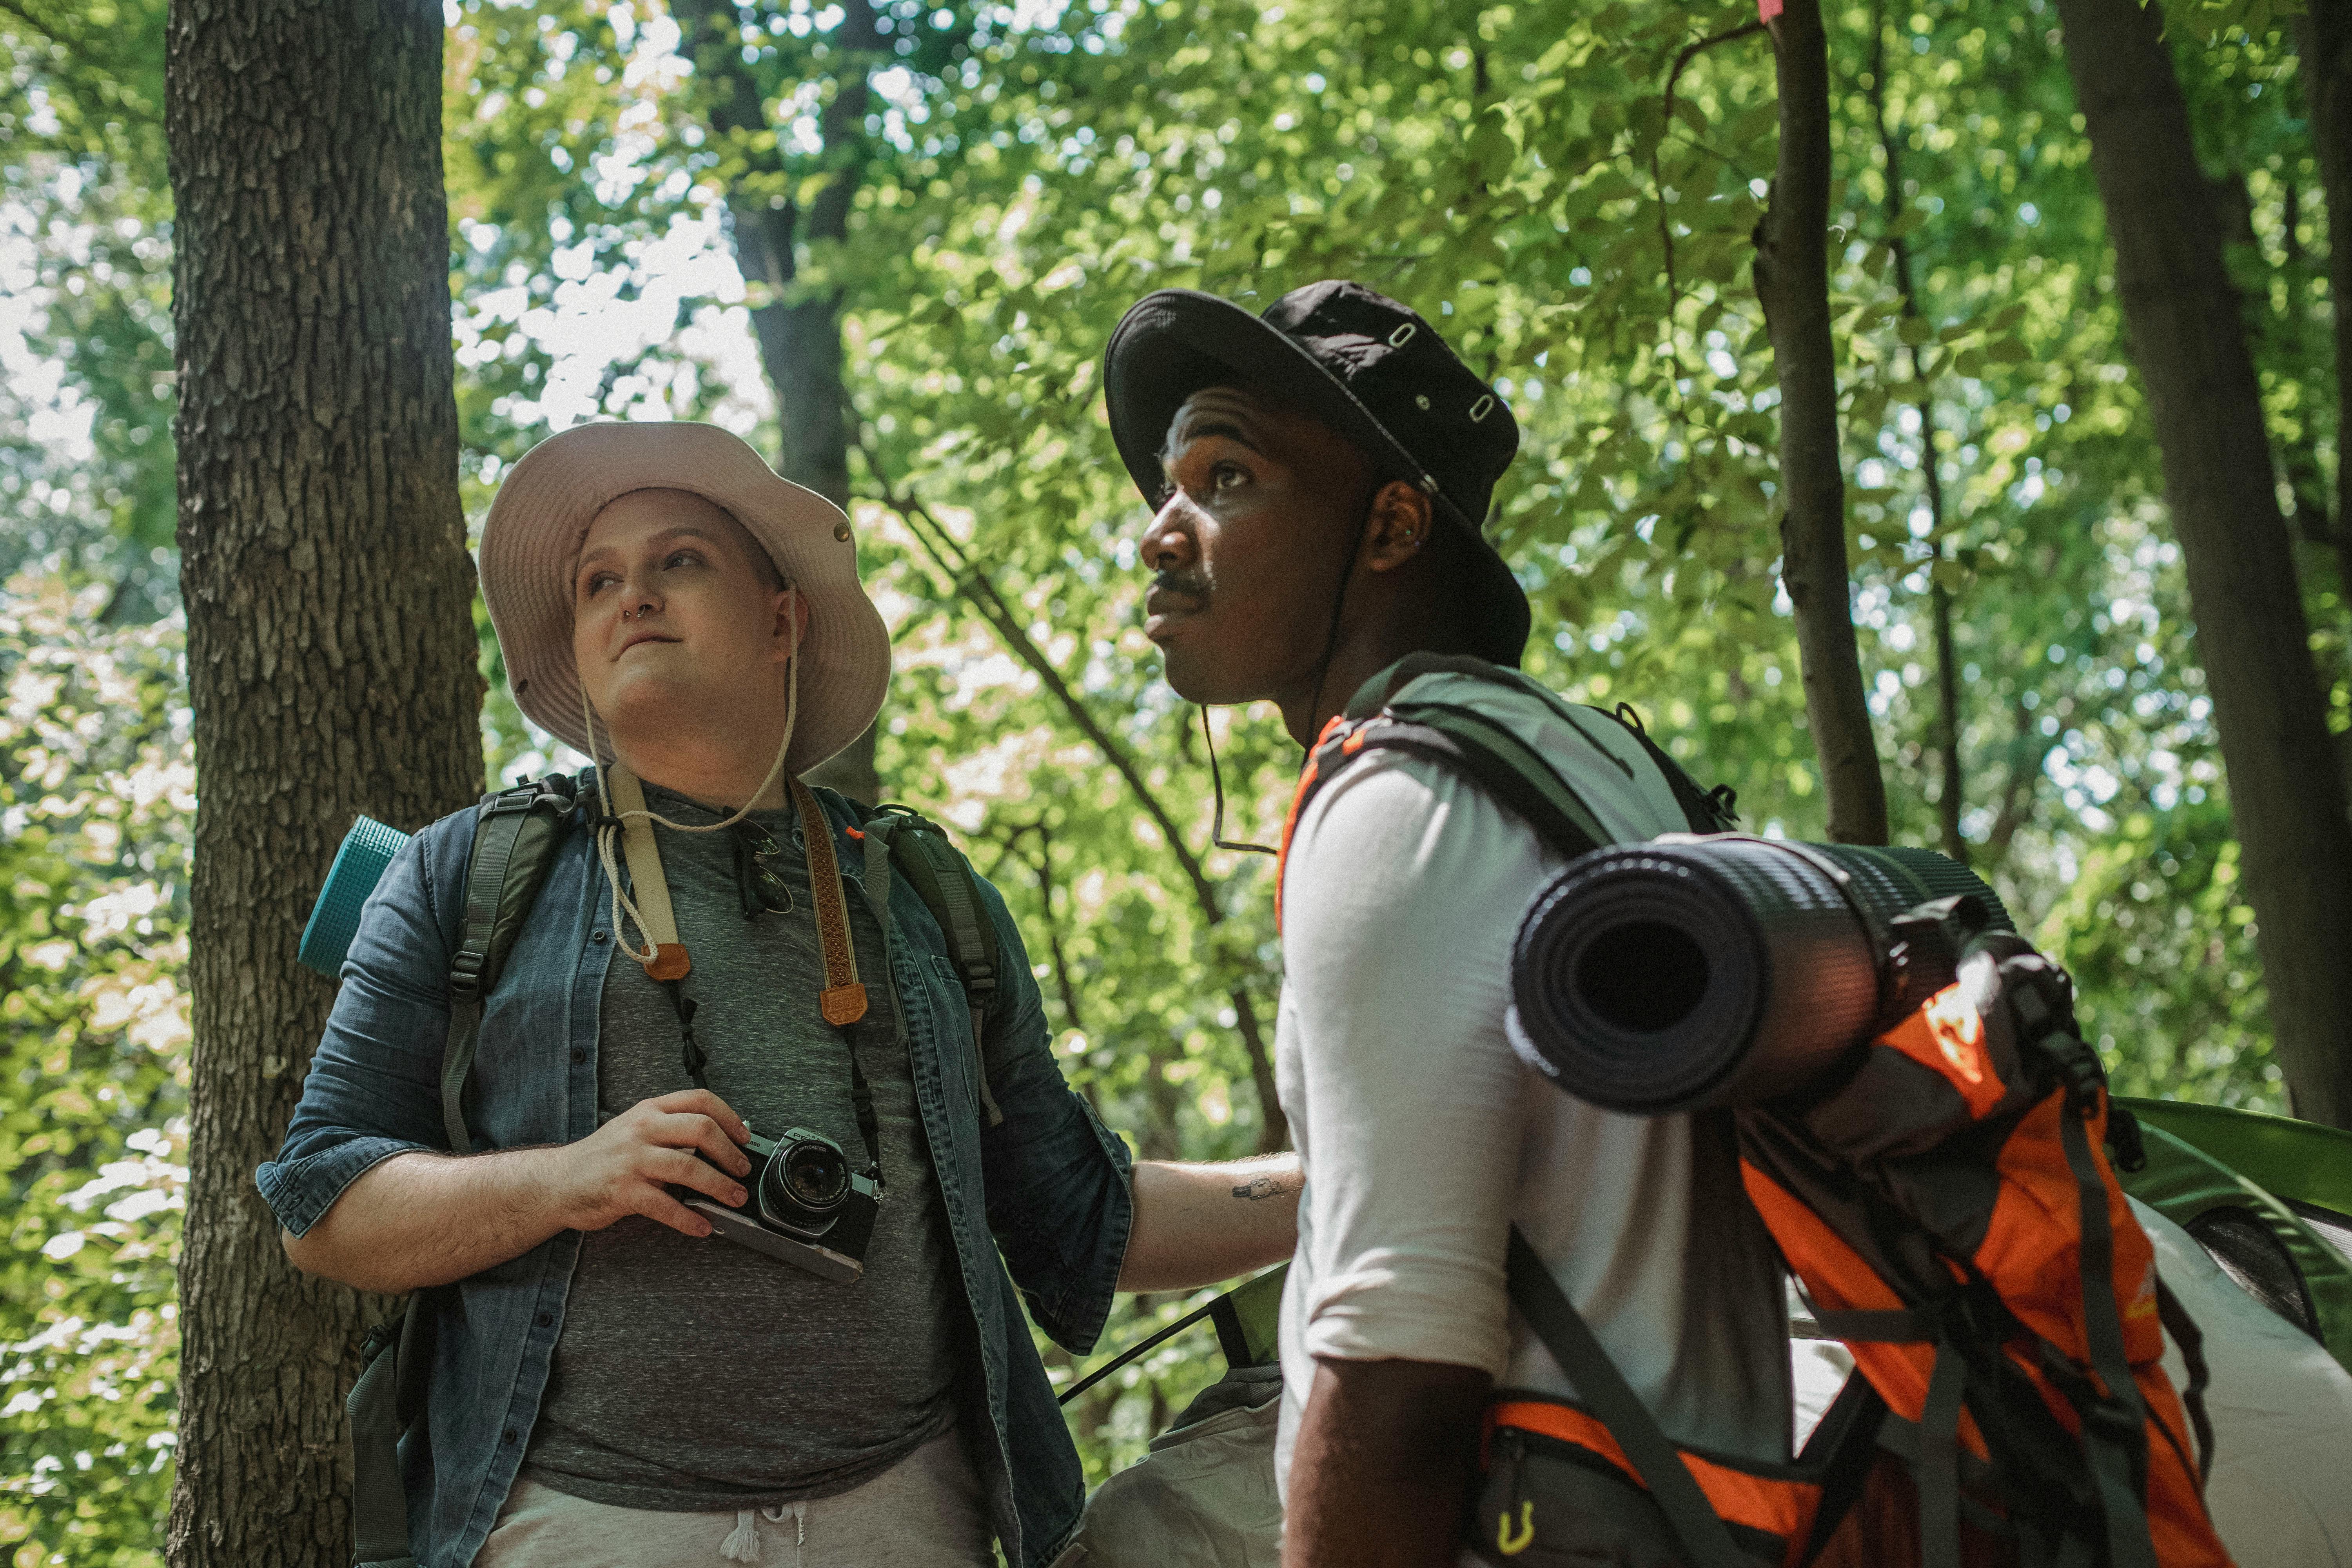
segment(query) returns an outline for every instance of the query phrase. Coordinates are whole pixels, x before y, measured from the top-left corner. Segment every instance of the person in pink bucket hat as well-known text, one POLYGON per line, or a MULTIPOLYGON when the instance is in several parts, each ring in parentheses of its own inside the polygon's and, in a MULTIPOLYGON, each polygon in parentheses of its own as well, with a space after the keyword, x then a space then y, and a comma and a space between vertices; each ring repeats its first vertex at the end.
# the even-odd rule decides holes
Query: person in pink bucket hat
MULTIPOLYGON (((1100 1336, 1115 1290, 1192 1288, 1275 1262, 1295 1245, 1296 1161, 1139 1165, 1061 1077, 1022 939, 1001 898, 919 819, 802 782, 875 720, 890 681, 889 634, 860 583, 850 520, 715 426, 647 423, 582 425, 541 442, 505 478, 482 531, 481 583, 518 706, 594 763, 576 779, 499 793, 420 832, 399 851, 366 906, 283 1151, 257 1176, 299 1268, 372 1292, 418 1292, 431 1327, 423 1413, 398 1450, 400 1500, 375 1558, 439 1568, 661 1568, 775 1559, 815 1568, 887 1562, 1042 1568, 1073 1553, 1084 1476, 1024 1317, 1079 1354, 1100 1336), (525 916, 468 883, 478 823, 498 810, 560 812, 563 827, 525 916), (931 845, 997 960, 975 979, 971 934, 894 866, 915 841, 931 845), (510 942, 477 995, 483 951, 510 942)), ((385 1510, 359 1498, 362 1559, 385 1510)))

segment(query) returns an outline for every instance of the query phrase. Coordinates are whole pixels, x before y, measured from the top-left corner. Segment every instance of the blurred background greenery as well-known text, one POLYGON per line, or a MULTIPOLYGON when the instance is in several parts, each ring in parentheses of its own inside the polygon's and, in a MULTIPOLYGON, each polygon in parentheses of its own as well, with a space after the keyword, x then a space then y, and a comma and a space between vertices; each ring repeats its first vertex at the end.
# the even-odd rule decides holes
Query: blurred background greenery
MULTIPOLYGON (((1068 1077, 1144 1156, 1216 1159, 1281 1144, 1265 1097, 1278 973, 1267 862, 1207 847, 1211 791, 1196 715, 1164 687, 1139 628, 1140 503, 1113 452, 1100 408, 1099 353, 1126 305, 1154 287, 1198 287, 1260 308, 1301 281, 1352 275, 1420 309, 1513 403, 1526 435, 1493 523, 1537 605, 1530 669, 1579 700, 1633 703, 1704 782, 1734 784, 1751 827, 1805 837, 1822 822, 1771 502, 1776 393, 1748 270, 1776 137, 1772 56, 1759 37, 1689 47, 1753 16, 1738 5, 1056 0, 996 4, 449 0, 445 121, 452 287, 469 513, 540 436, 586 417, 715 419, 774 455, 803 427, 761 330, 811 312, 838 326, 862 562, 897 640, 898 677, 874 745, 881 792, 950 822, 1024 922, 1068 1077), (794 219, 782 270, 742 266, 748 227, 794 219)), ((2210 713, 2081 129, 2045 0, 1914 10, 1885 2, 1829 9, 1838 144, 1832 279, 1859 636, 1897 840, 1964 852, 2081 984, 2083 1016, 2124 1091, 2283 1110, 2210 713), (1958 768, 1947 777, 1936 692, 1945 665, 1958 691, 1958 768)), ((181 988, 193 792, 173 552, 170 205, 161 125, 163 0, 5 0, 0 12, 0 1171, 10 1202, 0 1260, 0 1540, 18 1563, 152 1564, 169 1481, 188 1012, 181 988)), ((2240 216, 2232 253, 2288 489, 2325 497, 2338 457, 2323 215, 2294 54, 2266 10, 2176 5, 2172 41, 2215 188, 2240 216)), ((1070 1408, 1092 1480, 1129 1461, 1217 1362, 1202 1330, 1177 1339, 1070 1408)), ((1213 713, 1236 835, 1276 834, 1299 756, 1267 707, 1213 713)), ((2351 602, 2323 503, 2298 561, 2335 728, 2352 714, 2351 602)), ((513 709, 482 623, 491 778, 573 764, 513 709)), ((1123 1300, 1105 1349, 1132 1342, 1202 1298, 1123 1300)))

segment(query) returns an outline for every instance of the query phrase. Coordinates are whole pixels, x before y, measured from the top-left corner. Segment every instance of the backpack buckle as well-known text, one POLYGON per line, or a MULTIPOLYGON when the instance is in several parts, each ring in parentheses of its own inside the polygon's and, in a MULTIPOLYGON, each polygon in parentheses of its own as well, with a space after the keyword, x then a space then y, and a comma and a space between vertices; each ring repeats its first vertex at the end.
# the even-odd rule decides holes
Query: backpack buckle
POLYGON ((535 783, 508 789, 498 794, 485 807, 485 815, 501 815, 529 810, 538 804, 542 795, 541 786, 535 783))
POLYGON ((450 990, 459 1000, 472 1002, 478 994, 481 976, 487 962, 487 953, 470 947, 464 947, 452 959, 449 980, 450 990))

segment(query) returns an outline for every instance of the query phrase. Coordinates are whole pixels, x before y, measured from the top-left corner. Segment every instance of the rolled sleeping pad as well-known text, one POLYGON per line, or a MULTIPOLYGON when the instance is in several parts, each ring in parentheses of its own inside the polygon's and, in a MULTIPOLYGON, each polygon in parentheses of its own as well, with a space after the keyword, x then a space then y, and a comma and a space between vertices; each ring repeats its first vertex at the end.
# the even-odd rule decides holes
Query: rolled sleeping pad
POLYGON ((298 961, 331 979, 336 977, 356 931, 362 910, 390 862, 411 836, 363 816, 356 820, 337 853, 313 908, 298 949, 298 961))
POLYGON ((1517 1054, 1570 1094, 1610 1110, 1650 1115, 1767 1100, 1802 1086, 1876 1032, 1892 921, 1921 904, 1956 894, 1974 894, 1999 930, 2014 926, 1993 889, 1959 863, 1928 850, 1795 843, 1732 835, 1675 837, 1601 848, 1572 862, 1532 901, 1515 942, 1508 1032, 1517 1054))

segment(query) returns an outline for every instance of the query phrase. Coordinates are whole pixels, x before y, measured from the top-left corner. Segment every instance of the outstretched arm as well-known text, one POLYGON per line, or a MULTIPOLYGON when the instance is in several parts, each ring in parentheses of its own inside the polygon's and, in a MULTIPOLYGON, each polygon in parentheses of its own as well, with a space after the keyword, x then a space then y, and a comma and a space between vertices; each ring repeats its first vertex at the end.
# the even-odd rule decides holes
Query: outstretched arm
POLYGON ((1303 1178, 1295 1152, 1213 1164, 1139 1162, 1132 1172, 1133 1222, 1118 1278, 1118 1289, 1138 1292, 1192 1289, 1236 1277, 1287 1258, 1296 1247, 1297 1204, 1303 1178))

